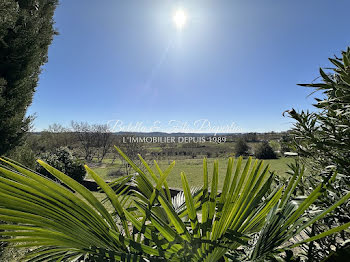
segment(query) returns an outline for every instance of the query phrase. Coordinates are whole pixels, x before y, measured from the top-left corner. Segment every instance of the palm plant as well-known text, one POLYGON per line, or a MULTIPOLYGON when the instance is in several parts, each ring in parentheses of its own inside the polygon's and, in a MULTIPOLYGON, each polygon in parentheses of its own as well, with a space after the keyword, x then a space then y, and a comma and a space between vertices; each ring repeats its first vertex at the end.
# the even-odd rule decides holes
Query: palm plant
MULTIPOLYGON (((166 180, 175 163, 170 164, 168 168, 163 171, 155 161, 157 175, 140 155, 140 160, 144 166, 145 172, 131 161, 122 151, 117 148, 122 157, 132 166, 137 173, 119 179, 109 185, 86 165, 86 169, 107 197, 108 205, 97 199, 95 195, 77 182, 54 168, 39 160, 39 163, 63 184, 58 184, 43 176, 8 159, 1 159, 3 164, 0 168, 0 220, 8 222, 0 227, 5 241, 17 243, 17 247, 29 247, 33 250, 26 256, 25 261, 75 261, 79 260, 92 261, 219 261, 223 260, 256 261, 273 257, 290 248, 283 245, 294 236, 347 200, 349 193, 331 207, 319 213, 312 220, 304 221, 303 215, 321 193, 333 180, 334 176, 323 182, 306 198, 298 202, 292 199, 292 193, 302 176, 302 169, 298 168, 286 188, 282 186, 271 189, 273 176, 260 160, 253 162, 250 157, 243 167, 242 158, 235 159, 229 158, 224 184, 219 192, 218 186, 219 168, 216 160, 210 185, 206 158, 203 162, 203 187, 199 190, 191 190, 185 174, 181 173, 185 206, 172 198, 166 180), (130 183, 134 185, 126 192, 130 183)), ((349 227, 349 223, 292 245, 296 246, 345 229, 349 227)))

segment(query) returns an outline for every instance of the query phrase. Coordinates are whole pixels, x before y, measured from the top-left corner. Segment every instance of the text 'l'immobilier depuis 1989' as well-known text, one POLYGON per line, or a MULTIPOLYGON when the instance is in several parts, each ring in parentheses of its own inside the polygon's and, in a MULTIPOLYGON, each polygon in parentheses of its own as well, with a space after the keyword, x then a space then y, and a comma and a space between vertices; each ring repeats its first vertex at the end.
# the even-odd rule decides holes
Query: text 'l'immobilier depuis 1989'
POLYGON ((188 137, 178 136, 179 137, 171 136, 131 136, 129 137, 123 137, 123 143, 202 143, 206 142, 206 140, 204 136, 193 137, 189 136, 188 137))

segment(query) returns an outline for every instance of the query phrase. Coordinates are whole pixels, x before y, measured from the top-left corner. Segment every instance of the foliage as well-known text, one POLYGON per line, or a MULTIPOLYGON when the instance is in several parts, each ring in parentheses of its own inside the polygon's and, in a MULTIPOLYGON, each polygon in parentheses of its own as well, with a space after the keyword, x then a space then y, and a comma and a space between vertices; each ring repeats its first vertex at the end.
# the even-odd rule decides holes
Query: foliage
MULTIPOLYGON (((320 83, 302 84, 301 86, 311 87, 316 91, 322 92, 322 98, 316 98, 316 104, 313 106, 318 110, 315 112, 302 111, 299 113, 293 109, 289 111, 289 115, 296 120, 290 136, 293 140, 291 144, 300 155, 309 159, 312 164, 313 173, 319 174, 323 177, 329 176, 329 169, 336 168, 340 174, 335 182, 329 192, 320 198, 318 204, 321 207, 328 207, 332 202, 341 198, 341 195, 349 191, 350 179, 350 80, 350 47, 347 51, 343 52, 341 58, 331 58, 329 59, 333 66, 330 73, 326 73, 323 69, 320 69, 320 76, 322 81, 320 83), (319 170, 326 170, 320 173, 319 170)), ((341 239, 345 240, 350 237, 349 233, 342 233, 331 238, 327 238, 317 241, 317 245, 310 245, 309 250, 310 259, 321 260, 331 252, 331 247, 341 248, 342 243, 341 239)), ((322 230, 344 222, 350 222, 349 205, 337 209, 335 214, 326 218, 312 229, 311 235, 316 234, 322 230)), ((314 188, 315 180, 311 175, 306 185, 314 188)))
POLYGON ((55 123, 51 125, 49 125, 48 129, 45 130, 40 133, 40 144, 42 147, 41 151, 48 151, 54 149, 56 149, 62 147, 72 147, 75 141, 74 138, 74 134, 72 134, 71 130, 65 127, 60 124, 55 123))
POLYGON ((269 143, 269 144, 273 150, 273 151, 277 152, 275 151, 280 151, 281 147, 281 145, 279 141, 277 140, 272 140, 267 142, 269 143))
POLYGON ((334 179, 334 175, 326 181, 320 183, 307 198, 296 200, 291 196, 303 174, 303 169, 296 166, 293 177, 285 189, 282 185, 270 190, 273 176, 260 160, 254 162, 249 158, 246 165, 242 167, 242 158, 236 160, 229 158, 224 184, 218 196, 218 162, 214 162, 214 169, 210 187, 206 159, 203 162, 203 188, 191 192, 185 173, 181 173, 186 208, 175 208, 166 181, 175 163, 170 164, 166 170, 161 170, 155 161, 158 175, 154 173, 147 163, 140 157, 147 174, 135 165, 124 153, 117 149, 122 156, 135 170, 137 174, 120 178, 108 184, 90 169, 86 166, 87 170, 106 195, 109 202, 110 211, 86 188, 61 172, 42 161, 37 161, 54 176, 65 184, 69 189, 6 159, 1 159, 5 166, 0 167, 0 219, 9 223, 0 226, 3 236, 12 236, 4 241, 18 243, 18 247, 36 247, 26 257, 26 261, 72 261, 80 259, 91 261, 218 261, 224 258, 236 261, 259 261, 277 259, 281 260, 281 253, 304 243, 349 228, 350 222, 311 238, 290 245, 286 242, 349 199, 350 193, 329 208, 318 213, 311 219, 305 220, 305 212, 326 189, 334 179), (129 194, 124 194, 130 181, 135 189, 129 188, 129 194), (241 249, 247 248, 247 253, 241 249))
MULTIPOLYGON (((55 150, 51 152, 46 152, 41 154, 40 158, 53 167, 68 175, 70 177, 79 182, 83 181, 85 177, 86 173, 84 166, 78 159, 74 157, 69 149, 64 147, 55 150)), ((55 178, 47 170, 40 165, 36 165, 36 171, 50 178, 55 178)))
POLYGON ((246 140, 244 141, 251 142, 258 142, 258 138, 257 133, 245 133, 247 134, 243 134, 242 137, 246 140))
POLYGON ((36 155, 34 151, 32 150, 30 142, 29 142, 27 138, 23 145, 18 146, 9 152, 8 157, 17 161, 28 167, 33 169, 36 165, 36 155))
POLYGON ((325 259, 324 262, 342 262, 347 261, 350 255, 350 242, 348 239, 341 248, 336 252, 332 252, 330 256, 325 259))
POLYGON ((276 159, 277 157, 276 153, 274 151, 267 141, 263 141, 257 148, 255 154, 255 156, 259 159, 276 159))
POLYGON ((247 143, 244 138, 239 138, 236 143, 235 146, 235 150, 236 156, 241 156, 241 155, 243 156, 248 155, 249 147, 247 143))
POLYGON ((298 113, 294 110, 289 111, 290 116, 296 120, 295 126, 292 131, 295 146, 299 153, 312 158, 324 167, 331 165, 336 165, 340 173, 348 175, 346 181, 349 181, 350 161, 350 68, 350 47, 347 51, 342 53, 342 58, 329 59, 334 64, 333 74, 327 74, 320 68, 320 74, 322 78, 322 83, 302 84, 302 86, 312 87, 317 91, 321 91, 325 96, 323 99, 317 98, 315 106, 319 111, 313 113, 305 112, 298 113))
POLYGON ((281 136, 279 140, 280 144, 280 149, 282 155, 283 153, 291 151, 290 144, 291 144, 291 140, 292 140, 291 136, 289 132, 284 133, 282 136, 281 136))
POLYGON ((26 0, 22 1, 4 0, 0 2, 0 123, 0 155, 4 154, 22 142, 22 138, 30 128, 30 123, 33 116, 26 116, 26 110, 31 103, 40 72, 40 68, 47 60, 48 47, 51 42, 55 32, 53 28, 53 16, 55 8, 57 4, 57 0, 50 0, 32 1, 26 0))

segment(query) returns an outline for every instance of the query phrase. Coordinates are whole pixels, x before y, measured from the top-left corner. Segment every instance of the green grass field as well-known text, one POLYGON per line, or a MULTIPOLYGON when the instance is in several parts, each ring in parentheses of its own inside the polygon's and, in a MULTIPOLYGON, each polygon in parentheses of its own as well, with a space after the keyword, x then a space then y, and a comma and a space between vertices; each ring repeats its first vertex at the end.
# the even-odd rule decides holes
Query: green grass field
MULTIPOLYGON (((181 184, 180 173, 184 171, 187 176, 190 186, 201 186, 203 182, 203 159, 179 159, 175 161, 175 166, 170 174, 167 179, 169 186, 175 188, 182 188, 181 184)), ((280 159, 268 160, 264 160, 264 165, 269 165, 269 170, 276 173, 279 177, 285 177, 287 176, 286 172, 288 168, 287 164, 292 163, 294 160, 291 158, 278 158, 280 159)), ((111 180, 114 178, 108 176, 108 173, 119 168, 121 164, 120 160, 115 163, 116 164, 110 165, 106 164, 105 166, 93 168, 95 172, 105 179, 107 180, 111 180)), ((226 171, 228 159, 222 158, 218 158, 219 164, 219 188, 222 187, 223 182, 226 171)), ((161 160, 157 162, 164 171, 171 162, 170 160, 161 160)), ((211 173, 213 169, 213 163, 216 158, 208 158, 208 167, 209 177, 211 177, 211 173)), ((243 166, 246 163, 247 159, 243 159, 243 166)), ((154 165, 153 167, 154 171, 156 172, 154 165)))
MULTIPOLYGON (((183 172, 185 173, 188 179, 190 186, 201 186, 203 183, 203 160, 199 159, 188 159, 186 160, 181 160, 175 161, 176 163, 172 173, 168 176, 167 180, 170 187, 181 188, 181 184, 180 173, 183 172)), ((278 175, 282 177, 286 177, 286 171, 288 170, 287 163, 291 163, 293 159, 287 158, 280 158, 282 159, 270 160, 264 160, 265 165, 269 164, 270 168, 269 170, 274 172, 278 175)), ((223 184, 226 173, 227 164, 228 160, 223 158, 219 158, 219 188, 221 188, 223 184)), ((214 158, 208 160, 208 166, 209 178, 211 176, 213 169, 214 158)), ((160 161, 159 166, 164 169, 168 166, 168 161, 160 161)), ((243 165, 245 165, 247 160, 245 158, 243 161, 243 165)))

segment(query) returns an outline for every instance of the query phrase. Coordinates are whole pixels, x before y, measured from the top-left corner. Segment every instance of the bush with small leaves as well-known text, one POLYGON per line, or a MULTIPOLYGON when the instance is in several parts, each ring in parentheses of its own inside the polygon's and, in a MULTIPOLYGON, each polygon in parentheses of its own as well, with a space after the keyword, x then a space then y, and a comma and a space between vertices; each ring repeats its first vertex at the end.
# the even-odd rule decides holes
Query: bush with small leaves
POLYGON ((260 144, 256 150, 255 155, 258 159, 277 159, 277 155, 276 154, 272 148, 267 141, 265 141, 261 144, 260 144))
MULTIPOLYGON (((53 167, 66 174, 75 180, 81 182, 84 180, 86 173, 84 166, 76 157, 74 157, 69 149, 65 147, 60 148, 55 150, 51 152, 47 152, 42 154, 39 158, 53 167)), ((36 171, 50 178, 54 177, 44 168, 40 165, 36 165, 36 171)))
MULTIPOLYGON (((314 92, 319 92, 319 96, 315 98, 315 112, 304 111, 298 112, 293 109, 287 111, 290 117, 296 121, 289 137, 290 142, 289 146, 297 152, 310 167, 311 173, 307 178, 306 184, 313 188, 319 174, 323 180, 329 178, 329 169, 336 169, 340 174, 333 185, 331 190, 318 199, 317 207, 320 208, 328 207, 331 203, 340 199, 343 193, 349 192, 350 178, 350 68, 350 46, 347 50, 341 53, 341 57, 329 58, 333 68, 319 69, 320 75, 318 83, 301 84, 301 86, 312 88, 314 92)), ((340 234, 317 241, 309 245, 308 254, 309 261, 322 261, 335 250, 337 251, 342 249, 344 244, 350 237, 348 232, 340 234)), ((331 216, 326 217, 313 227, 310 236, 317 234, 323 230, 345 222, 350 223, 349 203, 348 206, 337 208, 331 216)))
POLYGON ((246 139, 241 138, 239 139, 238 139, 235 146, 235 150, 236 156, 243 156, 248 155, 249 147, 246 141, 244 140, 246 139))

